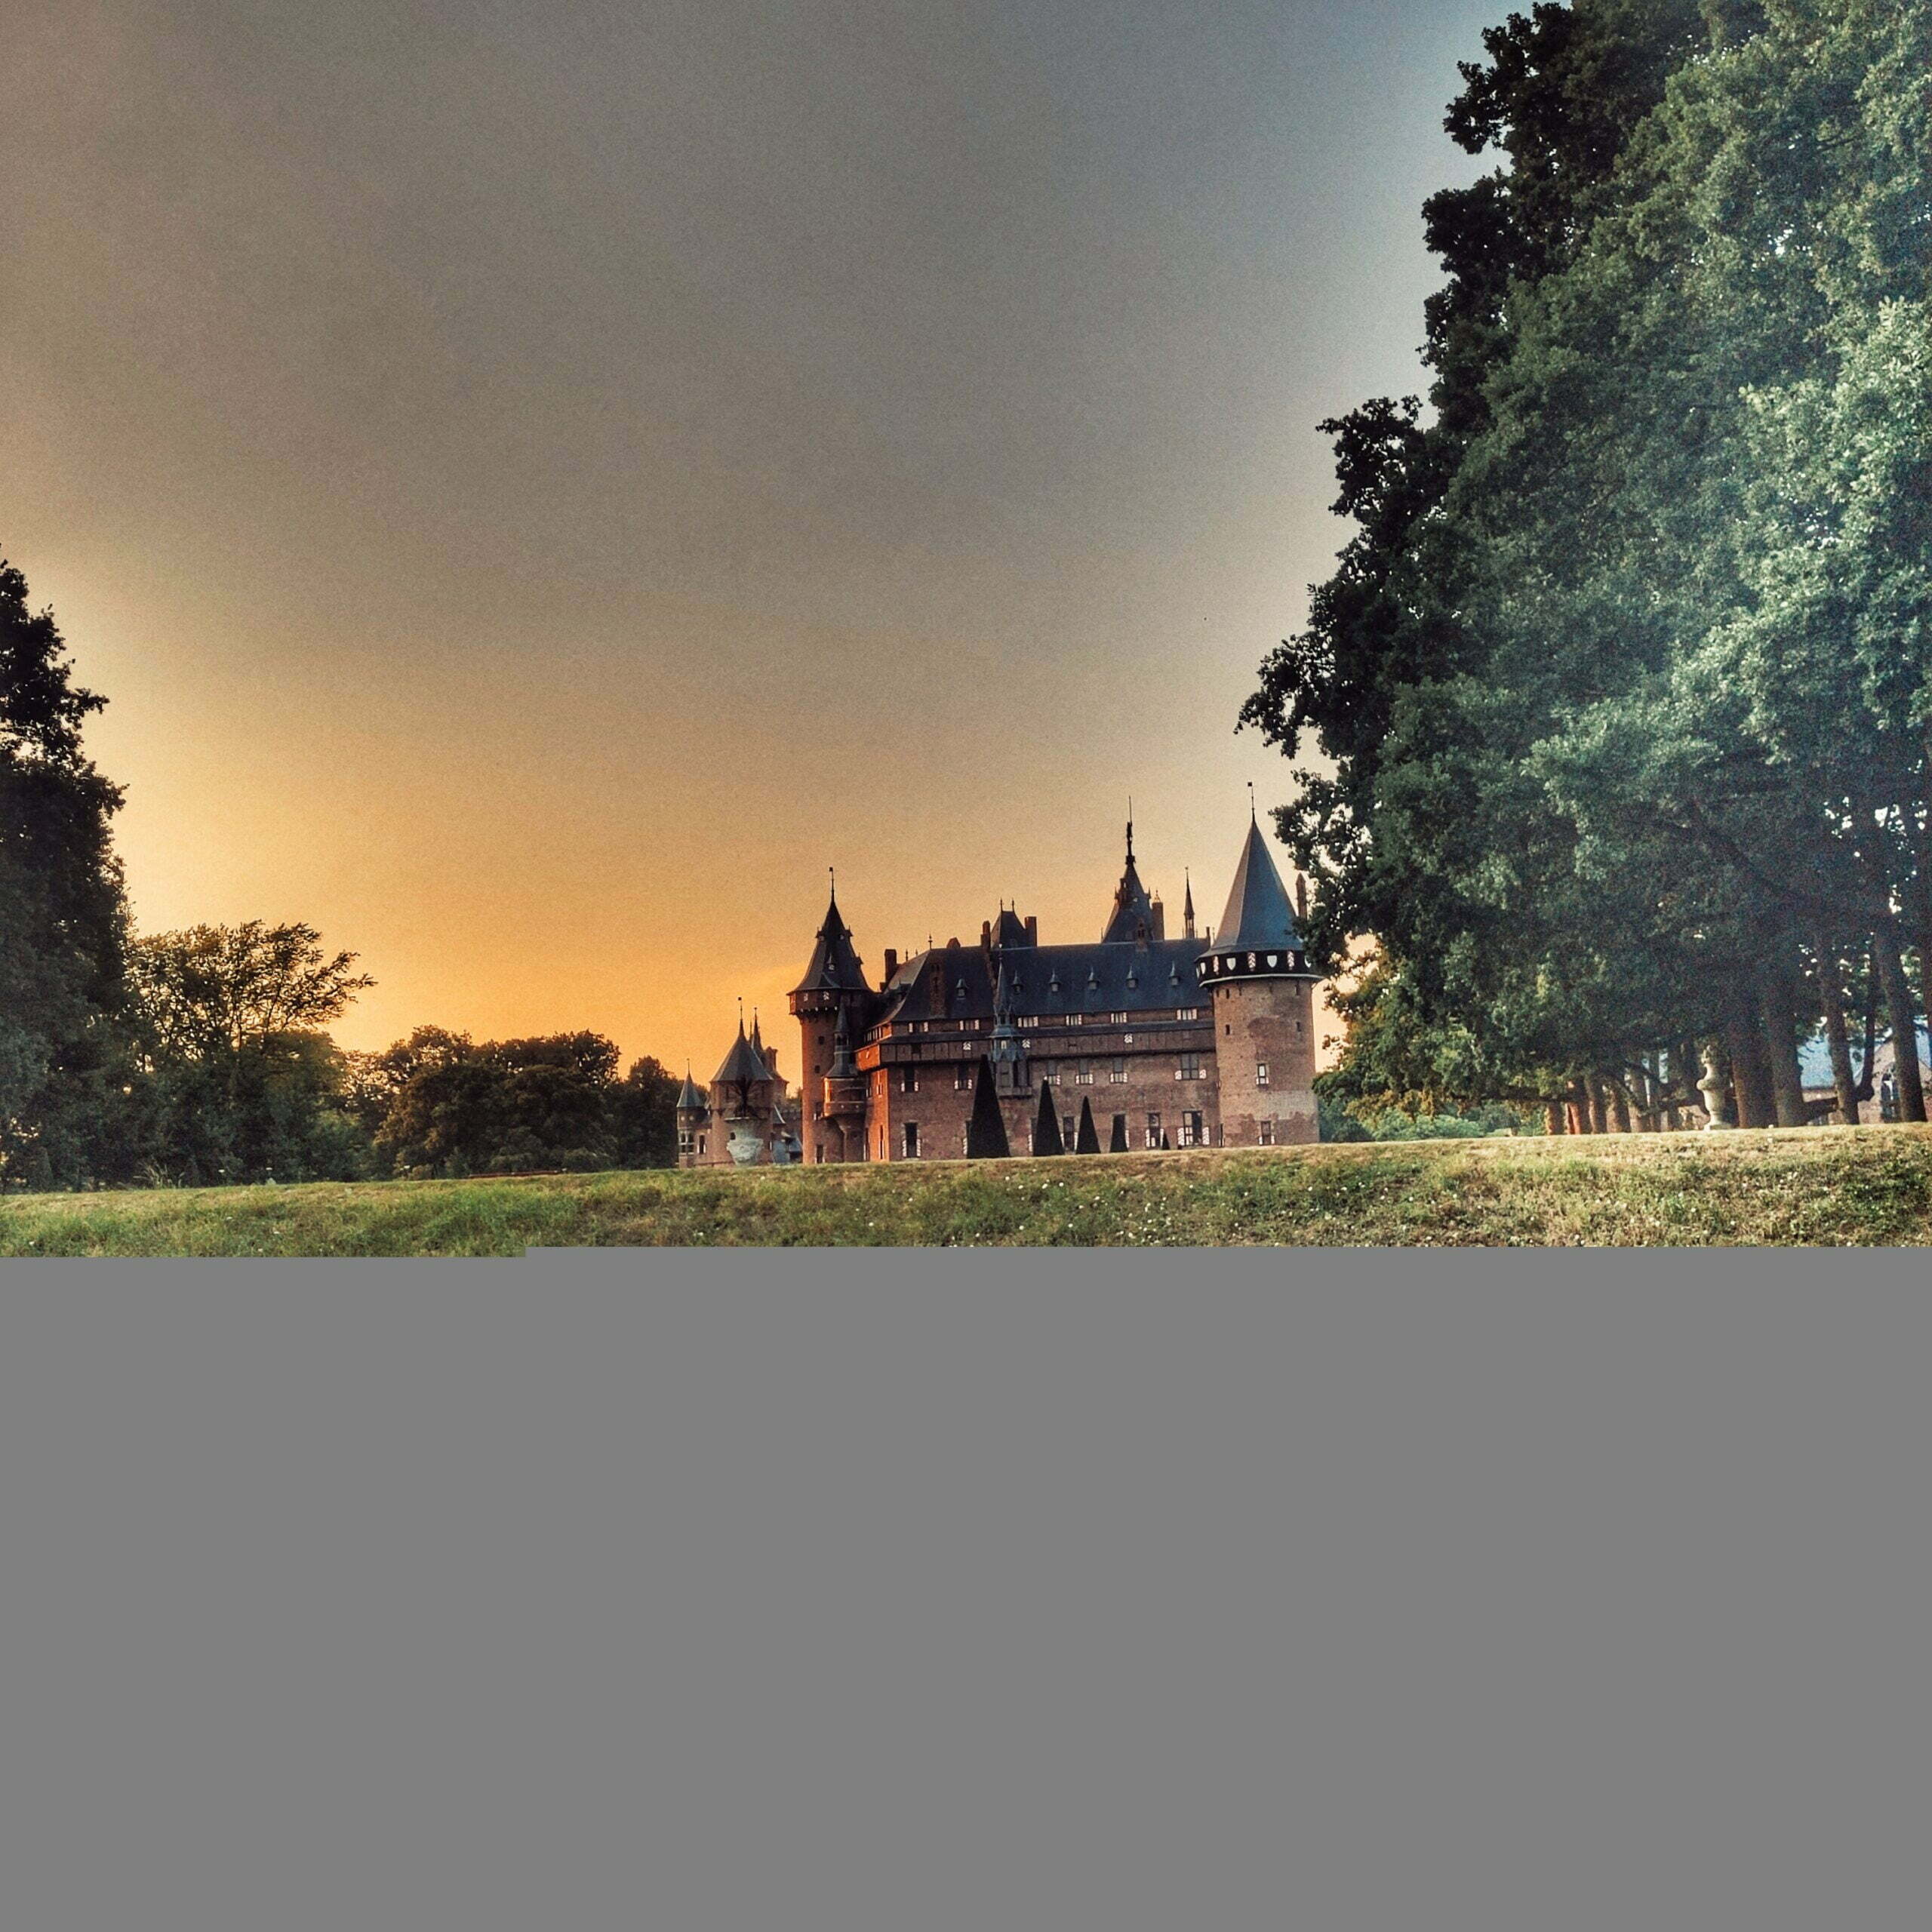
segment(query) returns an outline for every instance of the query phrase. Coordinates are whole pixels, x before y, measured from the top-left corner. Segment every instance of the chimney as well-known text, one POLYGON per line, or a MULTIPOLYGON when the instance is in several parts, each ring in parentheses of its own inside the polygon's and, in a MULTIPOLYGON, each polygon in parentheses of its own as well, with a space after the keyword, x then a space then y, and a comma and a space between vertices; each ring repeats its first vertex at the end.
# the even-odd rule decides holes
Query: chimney
POLYGON ((884 952, 884 968, 885 981, 889 984, 896 974, 899 962, 899 955, 896 949, 889 947, 884 952))
POLYGON ((992 928, 991 921, 983 921, 981 943, 983 951, 990 952, 992 943, 992 928))
POLYGON ((774 1044, 765 1048, 765 1054, 769 1069, 775 1080, 777 1077, 778 1067, 778 1048, 774 1044))
POLYGON ((1038 922, 1036 915, 1028 915, 1023 922, 1029 946, 1038 946, 1038 922))
POLYGON ((1151 900, 1151 908, 1152 916, 1152 937, 1156 942, 1164 941, 1164 911, 1163 901, 1157 897, 1151 900))

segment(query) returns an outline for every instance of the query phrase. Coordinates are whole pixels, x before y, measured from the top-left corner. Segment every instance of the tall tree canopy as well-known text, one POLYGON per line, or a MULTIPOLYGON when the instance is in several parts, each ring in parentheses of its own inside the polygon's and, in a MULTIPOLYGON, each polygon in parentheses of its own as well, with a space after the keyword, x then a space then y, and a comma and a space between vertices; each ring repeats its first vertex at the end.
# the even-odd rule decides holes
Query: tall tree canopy
POLYGON ((1581 0, 1510 17, 1449 115, 1457 139, 1506 151, 1503 170, 1429 206, 1430 235, 1450 274, 1427 318, 1432 409, 1381 401, 1332 426, 1352 537, 1302 635, 1272 657, 1243 716, 1293 756, 1320 752, 1281 829, 1318 884, 1312 940, 1331 961, 1368 934, 1382 956, 1355 999, 1358 1038, 1342 1078, 1361 1090, 1549 1097, 1594 1121, 1681 1103, 1701 1060, 1729 1076, 1745 1124, 1803 1119, 1797 1035, 1823 1020, 1844 1078, 1844 984, 1868 959, 1902 1045, 1901 1078, 1918 1106, 1906 953, 1932 962, 1932 695, 1926 639, 1932 570, 1926 522, 1928 8, 1846 0, 1694 6, 1581 0))
POLYGON ((122 1041, 114 1024, 124 1003, 125 905, 109 829, 120 795, 84 755, 81 728, 104 700, 73 683, 64 642, 51 611, 32 611, 23 573, 0 559, 0 1176, 44 1185, 82 1180, 115 1158, 109 1116, 121 1085, 122 1041))

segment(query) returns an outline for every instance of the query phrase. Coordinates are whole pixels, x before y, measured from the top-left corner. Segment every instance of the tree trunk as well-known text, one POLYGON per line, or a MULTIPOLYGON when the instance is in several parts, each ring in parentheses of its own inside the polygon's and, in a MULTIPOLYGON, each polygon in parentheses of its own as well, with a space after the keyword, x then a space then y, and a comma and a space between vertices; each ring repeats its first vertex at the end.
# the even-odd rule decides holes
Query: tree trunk
POLYGON ((1570 1122, 1570 1131, 1575 1135, 1585 1135, 1592 1132, 1587 1094, 1582 1080, 1572 1081, 1566 1106, 1570 1122))
POLYGON ((1781 963, 1767 971, 1759 982, 1758 1005, 1767 1051, 1767 1063, 1777 1124, 1782 1127, 1802 1127, 1807 1118, 1798 1053, 1792 977, 1786 964, 1781 963))
POLYGON ((1631 1110, 1626 1091, 1620 1079, 1612 1079, 1607 1083, 1611 1120, 1613 1131, 1627 1135, 1633 1131, 1631 1110))
POLYGON ((1603 1080, 1600 1075, 1593 1073, 1588 1077, 1586 1084, 1592 1132, 1597 1134, 1606 1134, 1611 1131, 1603 1080))
POLYGON ((1704 1069, 1694 1041, 1687 1040, 1678 1043, 1671 1057, 1672 1089, 1676 1103, 1672 1110, 1673 1126, 1681 1128, 1694 1124, 1686 1118, 1689 1111, 1699 1105, 1702 1098, 1698 1084, 1703 1077, 1704 1069))
POLYGON ((1744 1008, 1734 1011, 1725 1028, 1730 1059, 1737 1126, 1753 1130, 1773 1125, 1776 1115, 1765 1038, 1756 1015, 1744 1008))
POLYGON ((1549 1100, 1546 1103, 1545 1109, 1546 1131, 1551 1137, 1561 1136, 1565 1132, 1567 1125, 1563 1103, 1557 1100, 1549 1100))
POLYGON ((1895 1070, 1900 1099, 1900 1118, 1904 1121, 1924 1122, 1927 1118, 1916 1042, 1917 1023, 1909 986, 1900 955, 1899 937, 1895 924, 1887 921, 1874 935, 1875 954, 1890 1019, 1895 1051, 1895 1070))
POLYGON ((1826 1039, 1830 1055, 1838 1115, 1842 1124, 1857 1124, 1859 1118, 1857 1086, 1844 1008, 1842 986, 1836 949, 1822 937, 1814 943, 1818 967, 1818 984, 1826 1039))
POLYGON ((1706 1048, 1703 1059, 1706 1071, 1699 1086, 1712 1124, 1718 1128, 1737 1126, 1737 1114, 1728 1049, 1721 1038, 1713 1038, 1706 1048))

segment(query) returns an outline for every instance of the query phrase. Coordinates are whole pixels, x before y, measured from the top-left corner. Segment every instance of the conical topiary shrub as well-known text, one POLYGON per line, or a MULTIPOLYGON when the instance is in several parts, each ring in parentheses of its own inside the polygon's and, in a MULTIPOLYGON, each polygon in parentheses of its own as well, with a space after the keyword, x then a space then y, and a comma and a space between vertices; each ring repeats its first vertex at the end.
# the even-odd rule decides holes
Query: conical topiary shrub
POLYGON ((1126 1115, 1118 1115, 1114 1117, 1110 1137, 1109 1152, 1118 1153, 1129 1151, 1126 1115))
POLYGON ((1066 1152, 1051 1083, 1041 1082, 1039 1104, 1034 1131, 1033 1152, 1036 1155, 1059 1155, 1066 1152))
POLYGON ((1011 1150, 1002 1113, 997 1097, 990 1061, 983 1054, 978 1065, 974 1106, 968 1129, 968 1155, 969 1159, 1008 1158, 1011 1150))
POLYGON ((1081 1154, 1098 1154, 1101 1150, 1091 1109, 1091 1097, 1083 1095, 1076 1137, 1075 1152, 1081 1154))

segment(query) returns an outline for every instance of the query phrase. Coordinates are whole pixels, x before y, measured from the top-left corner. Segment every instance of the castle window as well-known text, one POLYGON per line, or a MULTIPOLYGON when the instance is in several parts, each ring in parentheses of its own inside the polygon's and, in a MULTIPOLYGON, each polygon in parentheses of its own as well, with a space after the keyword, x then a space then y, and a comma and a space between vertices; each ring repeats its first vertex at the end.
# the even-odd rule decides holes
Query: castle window
POLYGON ((976 1063, 971 1062, 962 1062, 956 1069, 955 1084, 955 1091, 963 1091, 972 1085, 976 1063))
POLYGON ((1134 1035, 1131 1032, 1124 1035, 1124 1044, 1131 1047, 1134 1043, 1134 1035))
POLYGON ((1084 1024, 1084 1015, 1078 1013, 1072 1013, 1066 1017, 1066 1023, 1071 1026, 1078 1026, 1084 1024))
POLYGON ((1124 1011, 1112 1013, 1109 1017, 1112 1023, 1118 1026, 1123 1026, 1127 1023, 1130 1015, 1124 1011))
POLYGON ((1257 1062, 1256 1070, 1256 1083, 1258 1087, 1267 1087, 1269 1084, 1269 1072, 1268 1063, 1265 1062, 1257 1062))
POLYGON ((1076 1118, 1072 1115, 1063 1115, 1063 1146, 1066 1151, 1072 1151, 1074 1148, 1077 1137, 1076 1118))
POLYGON ((904 1158, 909 1159, 918 1158, 918 1123, 907 1121, 903 1125, 903 1148, 904 1158))
POLYGON ((1162 1143, 1161 1121, 1160 1112, 1150 1111, 1146 1116, 1145 1146, 1150 1149, 1159 1148, 1162 1143))
POLYGON ((1109 1078, 1110 1084, 1124 1084, 1127 1078, 1127 1064, 1124 1059, 1116 1057, 1111 1061, 1109 1078))
POLYGON ((1275 1143, 1275 1121, 1271 1118, 1263 1120, 1259 1125, 1259 1144, 1263 1146, 1272 1146, 1275 1143))
POLYGON ((1202 1078, 1201 1057, 1197 1053, 1184 1053, 1180 1056, 1175 1076, 1177 1080, 1195 1080, 1202 1078))
POLYGON ((1040 1072, 1041 1078, 1043 1083, 1050 1084, 1059 1083, 1059 1069, 1055 1063, 1041 1063, 1040 1072))
POLYGON ((706 1135, 701 1134, 698 1136, 697 1150, 700 1155, 703 1155, 706 1151, 707 1138, 706 1135))
POLYGON ((694 1137, 691 1130, 680 1130, 678 1134, 678 1146, 681 1153, 689 1153, 693 1151, 694 1137))
POLYGON ((1075 1084, 1086 1085, 1094 1084, 1094 1076, 1091 1062, 1082 1061, 1078 1063, 1075 1075, 1075 1084))
POLYGON ((1183 1148, 1205 1144, 1202 1113, 1198 1111, 1183 1112, 1179 1131, 1178 1144, 1183 1148))
POLYGON ((918 1069, 906 1064, 900 1068, 900 1091, 903 1094, 911 1094, 918 1091, 918 1069))
POLYGON ((1198 1008, 1188 1008, 1177 1010, 1175 1017, 1179 1021, 1187 1022, 1197 1020, 1200 1016, 1198 1008))

